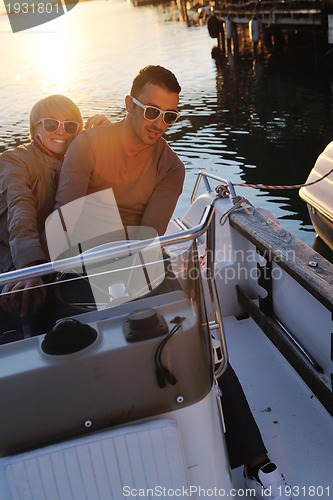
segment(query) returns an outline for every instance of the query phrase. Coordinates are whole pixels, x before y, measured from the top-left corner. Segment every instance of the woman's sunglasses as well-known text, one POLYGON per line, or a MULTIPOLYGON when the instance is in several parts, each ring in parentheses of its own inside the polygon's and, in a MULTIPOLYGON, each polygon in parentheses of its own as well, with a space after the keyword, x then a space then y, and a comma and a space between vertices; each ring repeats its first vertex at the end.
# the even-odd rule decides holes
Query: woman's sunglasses
POLYGON ((65 132, 69 135, 76 135, 81 125, 80 123, 73 121, 62 121, 51 118, 42 118, 37 121, 37 124, 42 123, 44 130, 48 132, 56 132, 59 128, 62 125, 65 132))
POLYGON ((146 120, 153 121, 159 118, 162 113, 163 121, 166 125, 170 125, 176 122, 180 115, 177 111, 164 111, 156 107, 148 105, 144 105, 139 101, 135 98, 131 96, 133 102, 144 110, 144 117, 146 120))

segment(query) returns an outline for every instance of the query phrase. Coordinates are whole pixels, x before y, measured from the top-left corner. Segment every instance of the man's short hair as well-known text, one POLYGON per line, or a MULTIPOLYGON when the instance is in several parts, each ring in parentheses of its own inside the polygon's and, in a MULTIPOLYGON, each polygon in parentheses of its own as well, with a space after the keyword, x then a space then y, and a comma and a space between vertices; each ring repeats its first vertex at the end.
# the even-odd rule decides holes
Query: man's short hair
POLYGON ((131 96, 138 98, 143 88, 147 84, 154 84, 163 87, 169 91, 174 92, 179 94, 181 92, 181 88, 174 74, 169 70, 161 66, 148 65, 140 70, 138 74, 134 79, 132 85, 130 93, 131 96))

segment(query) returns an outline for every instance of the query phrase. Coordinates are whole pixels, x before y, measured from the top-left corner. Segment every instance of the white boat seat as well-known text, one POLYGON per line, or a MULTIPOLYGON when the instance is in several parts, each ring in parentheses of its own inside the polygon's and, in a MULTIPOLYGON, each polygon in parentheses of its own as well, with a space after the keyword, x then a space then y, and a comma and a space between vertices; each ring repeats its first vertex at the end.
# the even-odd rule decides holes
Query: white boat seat
POLYGON ((155 488, 161 485, 169 489, 183 488, 188 485, 187 473, 183 459, 183 452, 176 421, 171 419, 155 419, 147 422, 106 431, 52 445, 1 459, 0 464, 0 472, 2 476, 0 498, 14 500, 33 498, 35 500, 119 500, 126 497, 132 491, 142 489, 155 488))

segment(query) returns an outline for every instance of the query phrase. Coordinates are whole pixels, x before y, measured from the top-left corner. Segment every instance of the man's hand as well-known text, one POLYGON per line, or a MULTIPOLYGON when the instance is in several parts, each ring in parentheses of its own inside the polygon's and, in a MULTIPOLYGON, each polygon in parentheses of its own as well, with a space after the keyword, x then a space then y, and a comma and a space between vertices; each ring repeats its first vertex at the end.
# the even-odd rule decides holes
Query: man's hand
POLYGON ((98 126, 103 126, 110 125, 111 122, 103 115, 101 114, 96 114, 89 118, 86 123, 85 128, 86 129, 92 128, 98 126))
POLYGON ((18 315, 22 318, 26 317, 28 313, 31 314, 35 314, 44 302, 46 297, 46 292, 43 280, 39 277, 37 277, 13 283, 6 284, 2 290, 0 300, 1 307, 6 311, 14 315, 18 315))

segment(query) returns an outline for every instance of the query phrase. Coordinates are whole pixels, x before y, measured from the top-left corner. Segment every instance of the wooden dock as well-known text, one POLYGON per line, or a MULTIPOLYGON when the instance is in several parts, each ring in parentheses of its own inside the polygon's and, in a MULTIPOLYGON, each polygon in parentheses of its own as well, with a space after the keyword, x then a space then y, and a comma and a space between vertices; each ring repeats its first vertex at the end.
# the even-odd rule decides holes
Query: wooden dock
POLYGON ((228 17, 232 18, 233 22, 241 24, 248 23, 251 18, 255 16, 260 20, 262 24, 276 24, 287 27, 314 26, 327 26, 327 15, 333 12, 333 2, 321 2, 317 0, 269 0, 242 2, 234 0, 225 2, 221 5, 216 5, 214 10, 223 20, 228 17))
POLYGON ((252 0, 248 1, 236 0, 226 0, 221 3, 216 3, 211 7, 212 11, 207 21, 209 33, 212 38, 217 38, 218 45, 211 55, 215 58, 230 52, 236 53, 246 50, 241 48, 239 39, 240 33, 249 28, 253 54, 256 58, 258 51, 263 50, 274 55, 292 44, 288 43, 288 38, 303 35, 308 35, 314 47, 314 53, 328 54, 333 53, 333 0, 252 0))

